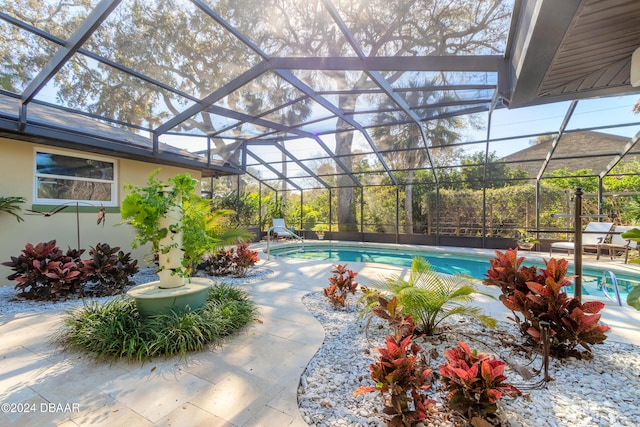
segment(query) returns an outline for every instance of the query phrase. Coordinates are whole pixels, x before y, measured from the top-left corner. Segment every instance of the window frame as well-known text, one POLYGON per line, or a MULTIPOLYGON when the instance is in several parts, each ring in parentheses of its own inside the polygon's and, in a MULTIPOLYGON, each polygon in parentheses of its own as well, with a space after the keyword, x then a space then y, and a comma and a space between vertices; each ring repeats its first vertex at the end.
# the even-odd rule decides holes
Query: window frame
POLYGON ((33 204, 42 205, 54 205, 73 204, 77 203, 82 205, 112 207, 118 207, 118 164, 117 159, 113 158, 98 156, 92 154, 78 153, 34 147, 33 156, 33 204), (113 179, 100 179, 41 173, 38 172, 38 153, 45 154, 59 155, 73 158, 94 160, 109 163, 113 165, 113 179), (102 183, 106 183, 111 185, 111 200, 107 201, 95 200, 69 199, 62 199, 42 198, 38 196, 38 182, 39 178, 45 178, 102 183))

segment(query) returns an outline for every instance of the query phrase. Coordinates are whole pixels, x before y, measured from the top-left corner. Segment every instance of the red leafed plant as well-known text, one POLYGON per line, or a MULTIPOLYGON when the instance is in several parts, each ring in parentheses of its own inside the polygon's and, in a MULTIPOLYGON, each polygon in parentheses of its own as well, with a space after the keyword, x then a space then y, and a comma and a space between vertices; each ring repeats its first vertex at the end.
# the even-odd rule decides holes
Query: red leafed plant
MULTIPOLYGON (((414 323, 411 316, 405 316, 402 312, 402 308, 399 304, 399 298, 396 296, 389 300, 379 293, 376 295, 378 305, 373 309, 371 313, 376 316, 387 321, 389 325, 397 334, 401 334, 402 336, 413 335, 415 334, 416 325, 414 323)), ((369 292, 366 287, 364 292, 369 292)))
POLYGON ((487 285, 500 287, 503 295, 510 295, 516 290, 523 292, 527 292, 526 282, 539 280, 537 276, 539 274, 536 267, 527 267, 522 265, 525 257, 517 257, 517 249, 512 250, 510 249, 505 252, 495 251, 496 255, 495 259, 490 260, 490 264, 491 268, 487 271, 486 278, 483 283, 487 285))
POLYGON ((582 357, 575 349, 578 344, 591 353, 590 344, 601 344, 606 338, 605 332, 611 328, 598 324, 600 317, 599 311, 605 306, 600 302, 582 302, 567 295, 561 288, 570 285, 570 278, 566 277, 568 262, 564 259, 557 260, 552 258, 545 262, 546 270, 521 266, 523 258, 517 258, 517 249, 510 249, 504 253, 496 251, 497 258, 491 261, 491 266, 484 281, 486 285, 501 286, 502 292, 500 299, 506 307, 512 311, 523 335, 530 337, 535 343, 541 340, 541 321, 549 323, 551 342, 551 352, 558 357, 574 356, 582 357), (518 312, 524 317, 521 321, 518 312))
POLYGON ((124 253, 118 246, 112 247, 107 243, 97 243, 94 248, 90 246, 89 253, 90 259, 84 262, 84 266, 83 271, 88 275, 87 280, 98 284, 87 293, 92 296, 108 296, 122 293, 127 286, 131 286, 136 283, 131 278, 138 272, 137 261, 132 259, 130 253, 124 253))
POLYGON ((324 295, 328 298, 335 308, 340 307, 345 307, 347 298, 349 293, 355 294, 358 284, 354 279, 359 274, 347 269, 347 264, 342 265, 335 265, 333 270, 330 272, 334 274, 329 279, 329 286, 324 289, 324 295))
POLYGON ((237 245, 236 252, 235 262, 236 266, 236 277, 244 277, 248 269, 256 264, 259 260, 258 252, 249 249, 249 243, 241 243, 237 245))
POLYGON ((496 411, 498 401, 504 396, 516 397, 522 393, 514 386, 505 382, 506 378, 504 374, 505 363, 486 354, 471 351, 468 345, 463 342, 458 342, 458 346, 444 351, 447 362, 439 367, 443 382, 449 391, 448 396, 450 408, 459 411, 470 419, 476 416, 485 418, 496 411))
POLYGON ((210 275, 219 276, 245 277, 248 269, 256 264, 259 260, 258 252, 249 249, 249 243, 241 243, 235 248, 225 248, 221 249, 215 254, 205 256, 197 266, 197 270, 201 270, 210 275))
MULTIPOLYGON (((422 393, 431 387, 431 371, 421 354, 422 348, 413 341, 416 326, 409 314, 400 321, 394 316, 394 322, 390 323, 395 328, 395 334, 386 337, 386 347, 376 349, 380 354, 376 362, 370 365, 371 379, 376 382, 376 386, 361 386, 354 391, 354 396, 369 392, 379 392, 382 397, 386 395, 384 413, 390 417, 389 426, 413 426, 427 418, 428 413, 435 407, 435 402, 422 393)), ((388 302, 392 305, 391 311, 395 310, 397 302, 397 297, 388 302)))
POLYGON ((14 272, 6 278, 17 281, 15 288, 21 291, 18 296, 28 299, 46 300, 51 299, 57 299, 82 290, 83 285, 86 279, 86 275, 83 271, 84 263, 80 258, 84 250, 69 249, 65 254, 56 244, 56 240, 41 242, 35 245, 27 243, 18 257, 11 256, 11 261, 1 263, 11 268, 14 272))

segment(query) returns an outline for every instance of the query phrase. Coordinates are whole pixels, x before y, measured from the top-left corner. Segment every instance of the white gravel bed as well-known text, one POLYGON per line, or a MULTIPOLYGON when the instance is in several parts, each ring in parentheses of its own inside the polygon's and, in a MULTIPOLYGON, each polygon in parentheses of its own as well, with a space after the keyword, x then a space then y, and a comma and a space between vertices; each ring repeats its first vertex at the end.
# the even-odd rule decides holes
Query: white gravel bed
MULTIPOLYGON (((81 298, 76 295, 71 295, 68 299, 59 301, 49 301, 45 302, 29 300, 15 297, 18 291, 14 289, 14 285, 0 286, 0 324, 9 320, 17 314, 50 310, 61 310, 66 311, 90 301, 105 302, 119 296, 114 296, 94 298, 81 298)), ((257 282, 273 275, 273 271, 260 266, 249 269, 245 277, 237 278, 233 277, 201 276, 207 277, 216 282, 222 282, 236 285, 257 282)), ((145 283, 158 280, 159 278, 153 267, 142 268, 132 279, 137 284, 145 283)))
MULTIPOLYGON (((496 356, 508 363, 505 372, 508 382, 520 387, 524 397, 504 398, 499 402, 498 420, 504 426, 521 427, 582 426, 639 426, 640 419, 640 347, 609 341, 592 347, 594 354, 592 360, 578 360, 574 358, 550 361, 549 374, 554 380, 541 389, 526 389, 527 385, 540 381, 542 374, 526 380, 513 369, 519 365, 531 371, 542 368, 542 356, 534 354, 531 361, 523 352, 516 353, 510 342, 518 344, 524 341, 513 323, 500 322, 495 332, 487 329, 475 321, 453 316, 436 338, 419 340, 434 373, 444 361, 443 350, 455 346, 458 341, 464 341, 473 349, 496 356)), ((390 333, 385 321, 375 318, 368 329, 369 342, 365 336, 365 319, 358 319, 359 308, 351 295, 352 305, 345 310, 334 310, 320 291, 304 297, 303 302, 322 324, 326 332, 325 342, 310 362, 301 378, 298 394, 299 407, 304 420, 312 426, 386 426, 385 420, 379 412, 383 409, 382 398, 379 393, 369 393, 354 397, 352 392, 361 385, 373 386, 368 367, 379 354, 373 349, 383 346, 384 336, 390 333)), ((424 424, 430 426, 457 426, 464 425, 462 420, 443 405, 443 397, 446 393, 435 380, 428 396, 437 402, 436 411, 424 424)))

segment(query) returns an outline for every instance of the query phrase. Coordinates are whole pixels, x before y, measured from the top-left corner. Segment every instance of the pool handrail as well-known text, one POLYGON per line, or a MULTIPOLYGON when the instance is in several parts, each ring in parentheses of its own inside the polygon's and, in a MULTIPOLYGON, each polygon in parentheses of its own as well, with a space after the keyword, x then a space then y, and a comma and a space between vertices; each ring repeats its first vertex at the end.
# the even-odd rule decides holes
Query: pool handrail
POLYGON ((620 294, 618 285, 617 278, 613 271, 608 271, 609 276, 610 275, 615 293, 616 300, 609 294, 606 285, 606 280, 603 281, 602 291, 605 296, 612 301, 617 303, 619 306, 623 306, 620 294))
MULTIPOLYGON (((270 240, 271 232, 284 227, 280 226, 271 226, 267 231, 267 260, 270 260, 270 240)), ((304 250, 304 239, 285 227, 283 228, 287 231, 286 235, 292 237, 300 241, 302 246, 301 249, 304 250)))

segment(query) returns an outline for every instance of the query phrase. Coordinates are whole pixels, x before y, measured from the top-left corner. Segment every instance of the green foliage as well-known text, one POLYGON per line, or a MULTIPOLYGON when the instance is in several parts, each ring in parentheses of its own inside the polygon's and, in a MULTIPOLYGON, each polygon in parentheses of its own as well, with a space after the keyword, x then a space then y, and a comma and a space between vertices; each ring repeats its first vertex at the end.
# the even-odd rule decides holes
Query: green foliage
POLYGON ((328 231, 329 231, 329 226, 330 225, 322 223, 324 224, 316 224, 312 229, 312 231, 314 231, 317 233, 324 233, 328 231))
MULTIPOLYGON (((373 186, 363 189, 363 195, 365 208, 363 213, 364 218, 361 220, 359 209, 356 213, 356 217, 359 223, 361 221, 365 224, 365 232, 374 232, 381 233, 389 231, 389 226, 395 226, 396 206, 396 190, 395 186, 373 186)), ((403 191, 399 196, 402 203, 405 194, 403 191)), ((403 220, 400 224, 404 224, 403 220)))
POLYGON ((535 244, 539 243, 538 239, 536 237, 528 235, 525 229, 518 229, 518 235, 517 239, 519 243, 524 243, 535 244))
MULTIPOLYGON (((640 286, 636 286, 628 293, 627 300, 627 304, 639 310, 640 310, 640 286)), ((636 228, 625 231, 621 236, 622 238, 627 239, 640 243, 640 228, 636 228)), ((629 259, 629 263, 640 264, 640 255, 630 260, 629 259)))
POLYGON ((195 194, 197 182, 186 173, 169 178, 169 185, 156 179, 159 170, 155 170, 150 176, 146 187, 124 186, 130 192, 123 201, 121 211, 122 217, 135 228, 138 234, 132 242, 132 248, 148 243, 152 244, 153 253, 168 252, 173 246, 159 247, 160 240, 167 236, 169 232, 175 233, 182 232, 182 248, 183 252, 182 267, 176 272, 184 277, 189 276, 195 265, 205 253, 214 251, 228 244, 250 239, 251 235, 246 230, 228 228, 227 219, 234 212, 226 210, 211 211, 211 203, 195 194), (160 226, 160 219, 166 216, 171 209, 176 209, 183 214, 181 220, 173 230, 160 226))
POLYGON ((463 157, 461 172, 459 178, 463 181, 460 185, 464 188, 468 188, 474 190, 481 190, 486 183, 487 188, 499 188, 514 185, 509 180, 516 178, 521 178, 525 175, 520 171, 512 171, 508 164, 500 161, 498 155, 494 152, 489 153, 487 164, 485 168, 485 153, 480 151, 463 157))
POLYGON ((637 309, 638 310, 640 310, 640 286, 636 286, 628 293, 627 300, 627 304, 637 309))
POLYGON ((447 362, 439 367, 443 382, 449 391, 448 397, 450 408, 459 411, 470 419, 476 416, 483 418, 495 413, 497 409, 497 403, 504 395, 514 397, 522 394, 516 387, 505 382, 506 378, 503 374, 505 366, 504 362, 475 351, 471 351, 468 345, 463 342, 458 342, 458 346, 444 351, 447 362))
POLYGON ((603 178, 603 184, 607 192, 608 191, 627 191, 640 188, 640 176, 638 172, 640 169, 640 162, 635 156, 632 160, 626 159, 617 164, 609 174, 603 178))
POLYGON ((127 183, 124 188, 130 192, 124 199, 121 206, 121 216, 136 229, 138 235, 133 238, 132 247, 136 248, 147 243, 152 243, 152 249, 154 253, 159 251, 159 240, 167 236, 169 229, 159 227, 160 220, 169 210, 170 206, 174 206, 178 203, 171 197, 165 196, 164 192, 167 186, 155 178, 159 172, 157 168, 149 177, 146 187, 140 188, 127 183))
POLYGON ((408 280, 395 274, 381 281, 374 281, 365 296, 370 303, 364 308, 365 312, 375 309, 379 304, 375 293, 397 296, 400 304, 403 308, 403 312, 410 314, 415 318, 421 331, 427 335, 433 335, 438 325, 445 319, 455 314, 471 317, 490 327, 495 326, 496 320, 483 314, 479 308, 467 305, 473 300, 474 295, 489 295, 479 291, 469 279, 459 276, 441 275, 434 271, 426 260, 421 257, 415 257, 412 262, 411 270, 408 280))
POLYGON ((621 213, 620 217, 621 217, 620 221, 623 223, 640 223, 640 197, 636 197, 628 200, 626 202, 621 208, 617 209, 612 209, 612 211, 616 211, 621 213))
POLYGON ((322 190, 310 190, 304 192, 304 203, 301 208, 299 197, 289 196, 286 200, 286 205, 284 210, 284 214, 287 224, 294 225, 297 227, 301 224, 301 228, 305 230, 313 230, 318 222, 324 222, 328 221, 328 206, 322 206, 322 203, 329 203, 322 194, 322 190))
POLYGON ((324 294, 332 304, 334 308, 346 306, 346 301, 349 293, 355 294, 358 284, 354 279, 358 274, 346 268, 347 264, 335 265, 332 271, 333 275, 329 279, 329 286, 324 289, 324 294))
MULTIPOLYGON (((414 185, 414 199, 420 206, 414 208, 415 216, 413 221, 429 226, 434 234, 437 220, 436 214, 438 206, 440 214, 440 227, 460 224, 466 236, 472 235, 470 227, 475 226, 476 235, 480 235, 483 221, 483 195, 486 194, 486 225, 487 236, 495 236, 517 238, 517 229, 526 229, 535 225, 536 199, 536 186, 531 184, 515 184, 501 188, 488 188, 485 193, 481 190, 442 188, 439 192, 435 192, 432 185, 414 185)), ((542 205, 540 219, 541 228, 566 227, 566 220, 550 217, 554 213, 564 213, 568 211, 567 202, 568 198, 565 189, 550 186, 545 179, 540 186, 542 205)), ((584 213, 597 212, 597 204, 593 198, 584 199, 583 209, 584 213)))
POLYGON ((564 259, 555 259, 545 260, 546 269, 521 266, 524 258, 517 256, 517 249, 511 249, 503 253, 496 250, 496 258, 490 261, 491 266, 483 283, 489 286, 499 286, 502 291, 500 298, 504 305, 514 313, 514 319, 519 325, 522 334, 535 342, 541 342, 542 333, 541 322, 549 322, 551 341, 551 353, 559 357, 575 356, 582 357, 574 348, 579 344, 591 353, 590 344, 602 344, 606 338, 605 332, 611 328, 598 324, 600 317, 599 311, 605 306, 602 302, 593 301, 582 303, 577 299, 568 297, 561 289, 571 283, 567 276, 568 262, 564 259), (522 321, 517 313, 523 316, 522 321))
POLYGON ((566 189, 574 189, 578 187, 582 188, 583 192, 588 193, 594 193, 598 191, 598 181, 597 174, 595 177, 592 169, 581 169, 574 171, 569 171, 569 169, 565 167, 566 168, 557 169, 550 173, 548 177, 553 179, 544 180, 551 186, 566 189))
POLYGON ((391 323, 394 328, 394 334, 386 337, 385 342, 386 347, 375 349, 381 354, 375 363, 370 364, 371 379, 375 382, 376 386, 360 386, 353 392, 354 396, 370 392, 379 392, 381 396, 388 395, 383 413, 389 417, 389 426, 414 426, 426 419, 428 414, 435 407, 435 403, 423 393, 431 387, 431 371, 421 354, 423 350, 418 344, 413 341, 416 327, 410 315, 403 317, 397 309, 397 299, 395 298, 389 303, 388 310, 395 313, 394 319, 398 320, 391 323))
MULTIPOLYGON (((628 230, 621 234, 622 238, 637 242, 640 244, 640 228, 634 228, 629 230, 628 230)), ((640 264, 640 256, 637 257, 629 260, 629 263, 640 264)), ((639 249, 640 251, 640 245, 638 245, 639 249)))
POLYGON ((5 197, 0 197, 0 212, 5 212, 15 217, 18 222, 21 222, 25 220, 19 215, 21 208, 19 205, 25 203, 26 201, 25 197, 15 196, 7 196, 5 197))
POLYGON ((58 333, 55 339, 68 349, 85 352, 100 360, 111 360, 126 359, 136 361, 144 360, 159 356, 184 355, 188 352, 202 350, 207 343, 219 343, 222 338, 234 333, 256 318, 257 312, 255 305, 243 290, 224 284, 216 284, 210 289, 206 304, 202 309, 179 314, 174 313, 141 318, 132 299, 123 297, 114 299, 104 304, 93 302, 67 313, 64 322, 64 326, 58 333))
POLYGON ((260 195, 256 192, 246 192, 239 195, 237 191, 231 191, 225 194, 215 196, 212 200, 212 210, 218 210, 233 211, 234 213, 231 219, 231 225, 237 227, 243 227, 251 225, 259 225, 259 217, 260 195))

